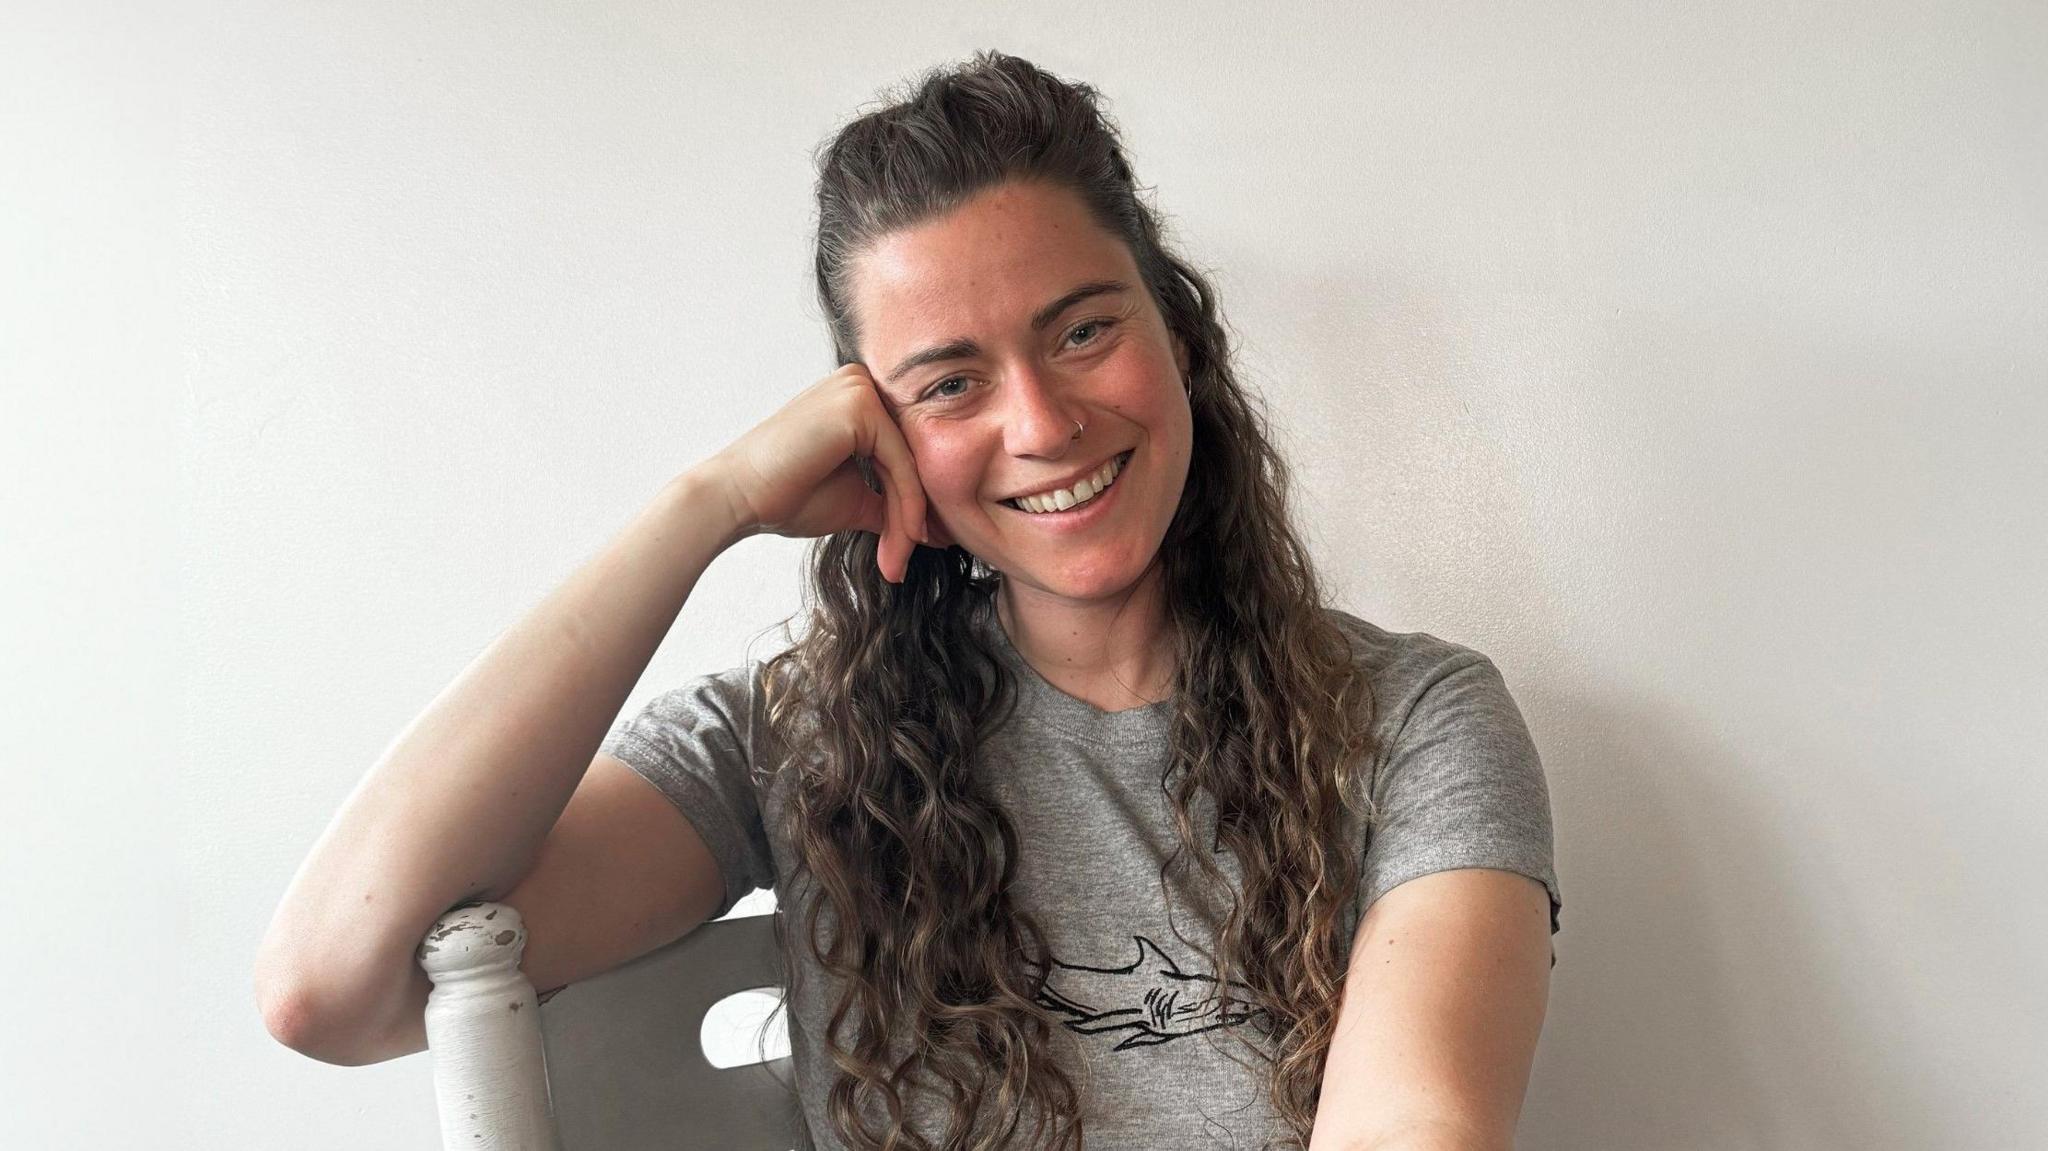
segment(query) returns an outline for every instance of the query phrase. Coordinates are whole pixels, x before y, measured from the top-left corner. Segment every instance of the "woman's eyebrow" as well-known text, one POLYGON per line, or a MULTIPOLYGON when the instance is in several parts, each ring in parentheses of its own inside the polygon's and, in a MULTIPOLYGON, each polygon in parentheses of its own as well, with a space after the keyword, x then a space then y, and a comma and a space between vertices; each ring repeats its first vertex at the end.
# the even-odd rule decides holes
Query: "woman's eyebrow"
MULTIPOLYGON (((1119 280, 1095 280, 1082 283, 1038 310, 1031 319, 1032 330, 1041 332, 1077 303, 1095 296, 1129 291, 1129 285, 1119 280)), ((981 348, 972 340, 962 336, 912 353, 896 365, 885 378, 885 384, 893 386, 908 372, 928 364, 981 355, 981 348)))

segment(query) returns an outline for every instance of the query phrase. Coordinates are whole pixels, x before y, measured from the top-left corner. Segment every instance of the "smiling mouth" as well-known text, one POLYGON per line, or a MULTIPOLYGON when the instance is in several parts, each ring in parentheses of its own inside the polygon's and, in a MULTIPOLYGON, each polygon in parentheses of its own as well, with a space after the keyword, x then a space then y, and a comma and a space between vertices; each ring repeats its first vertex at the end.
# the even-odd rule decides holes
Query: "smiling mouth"
POLYGON ((1054 515, 1091 504, 1103 493, 1120 481, 1122 470, 1134 453, 1134 448, 1113 457, 1114 467, 1111 475, 1099 488, 1090 483, 1091 489, 1086 499, 1074 501, 1072 488, 1048 496, 1033 496, 1027 506, 1022 497, 999 500, 1002 505, 1029 515, 1054 515), (1068 501, 1065 507, 1058 506, 1061 499, 1068 501))

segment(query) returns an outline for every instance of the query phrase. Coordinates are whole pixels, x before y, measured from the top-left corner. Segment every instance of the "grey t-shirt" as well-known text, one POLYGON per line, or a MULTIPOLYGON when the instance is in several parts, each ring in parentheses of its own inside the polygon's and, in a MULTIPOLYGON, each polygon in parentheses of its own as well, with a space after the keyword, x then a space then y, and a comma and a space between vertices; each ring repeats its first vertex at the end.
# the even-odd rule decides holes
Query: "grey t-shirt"
MULTIPOLYGON (((1231 1020, 1220 1020, 1200 988, 1216 981, 1206 950, 1223 913, 1194 862, 1182 854, 1169 909, 1159 870, 1179 843, 1160 784, 1172 701, 1108 713, 1057 689, 1030 667, 991 620, 990 637, 1018 683, 1018 708, 981 746, 977 767, 1015 825, 1020 846, 1012 896, 1039 919, 1054 962, 1044 999, 1067 1023, 1058 1057, 1082 1087, 1087 1144, 1126 1149, 1259 1148, 1285 1133, 1267 1098, 1267 1064, 1216 1031, 1257 1041, 1233 996, 1231 1020)), ((1455 868, 1484 867, 1519 872, 1545 885, 1555 934, 1561 902, 1554 867, 1549 796, 1537 750, 1499 671, 1484 654, 1424 633, 1392 633, 1332 608, 1370 680, 1376 703, 1371 794, 1385 821, 1364 841, 1361 889, 1344 933, 1346 946, 1366 906, 1408 879, 1455 868)), ((759 660, 696 678, 658 696, 617 726, 601 746, 659 788, 691 820, 721 868, 726 892, 713 918, 758 887, 773 887, 783 909, 799 906, 787 880, 793 857, 779 835, 789 773, 774 772, 764 795, 751 780, 753 764, 782 765, 761 698, 759 660)), ((821 1042, 836 989, 799 944, 805 970, 788 1005, 791 1054, 800 1101, 815 1147, 838 1150, 824 1102, 835 1069, 821 1042)), ((912 1097, 910 1111, 936 1143, 946 1102, 912 1097)), ((1212 857, 1234 886, 1243 878, 1230 852, 1212 857)))

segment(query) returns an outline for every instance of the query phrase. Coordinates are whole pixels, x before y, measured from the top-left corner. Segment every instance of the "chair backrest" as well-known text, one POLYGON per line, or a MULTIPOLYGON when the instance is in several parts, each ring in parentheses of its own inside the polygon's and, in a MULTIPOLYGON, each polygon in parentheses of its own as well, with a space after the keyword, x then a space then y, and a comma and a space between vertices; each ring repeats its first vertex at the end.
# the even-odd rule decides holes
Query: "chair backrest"
POLYGON ((706 922, 674 943, 599 976, 563 988, 542 1005, 516 964, 526 938, 516 910, 505 904, 471 903, 450 910, 421 945, 420 960, 436 984, 428 1004, 427 1027, 446 1151, 484 1146, 513 1151, 789 1151, 804 1144, 790 1058, 717 1068, 704 1055, 701 1038, 707 1010, 733 993, 778 983, 780 960, 770 915, 706 922))

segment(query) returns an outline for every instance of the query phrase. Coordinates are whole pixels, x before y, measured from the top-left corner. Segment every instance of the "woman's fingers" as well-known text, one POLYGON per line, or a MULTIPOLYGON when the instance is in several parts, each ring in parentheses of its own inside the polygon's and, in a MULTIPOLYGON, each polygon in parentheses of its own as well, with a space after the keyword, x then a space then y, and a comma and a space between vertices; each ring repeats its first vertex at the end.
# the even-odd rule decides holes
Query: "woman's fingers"
POLYGON ((884 528, 878 550, 878 563, 887 579, 894 570, 893 582, 902 582, 906 575, 909 559, 918 543, 917 536, 922 532, 926 514, 926 500, 916 472, 914 459, 902 434, 886 413, 878 423, 873 459, 881 475, 884 489, 884 528))

